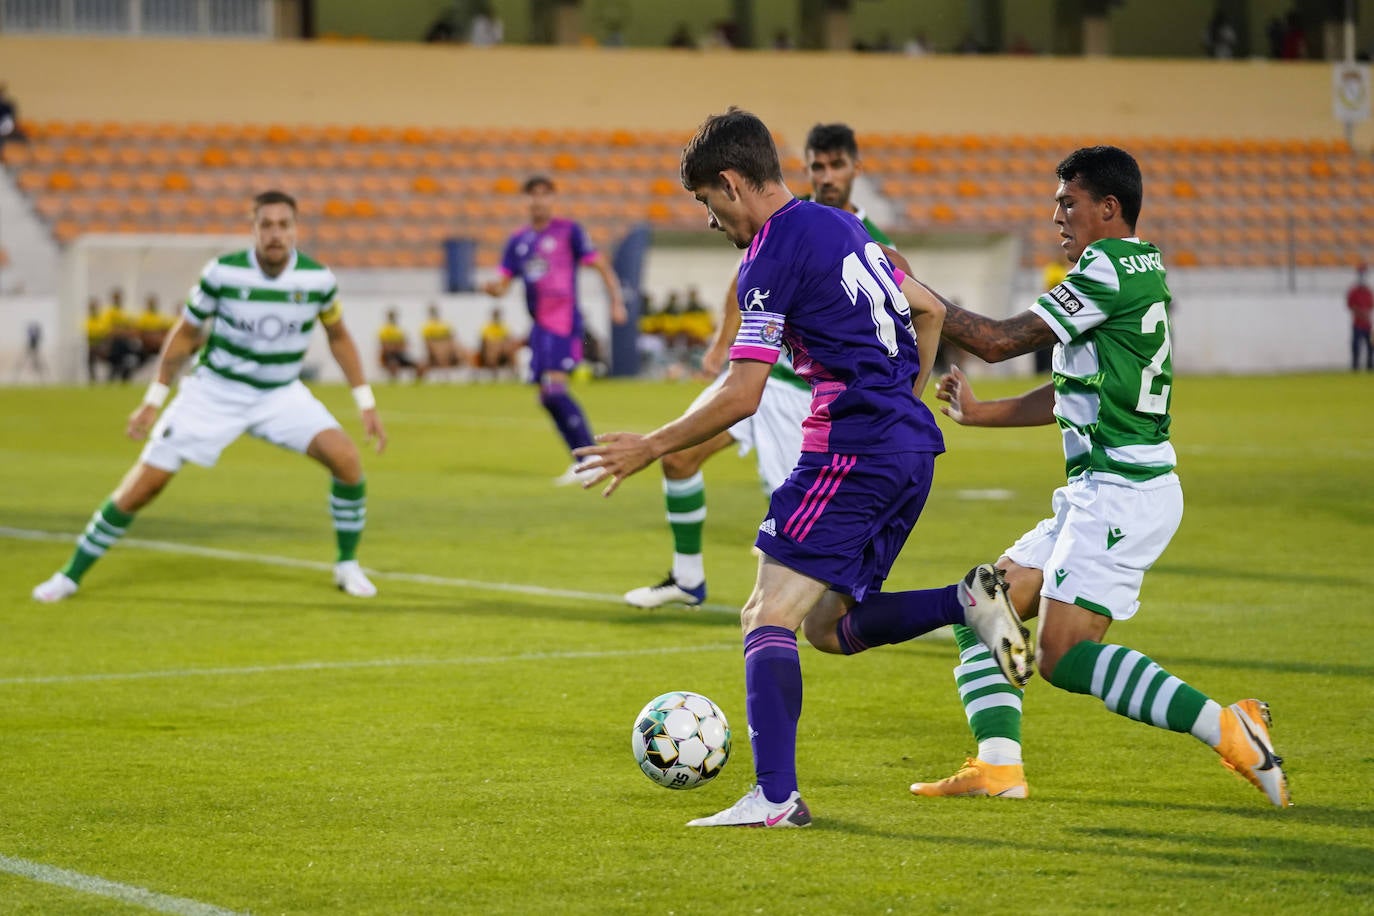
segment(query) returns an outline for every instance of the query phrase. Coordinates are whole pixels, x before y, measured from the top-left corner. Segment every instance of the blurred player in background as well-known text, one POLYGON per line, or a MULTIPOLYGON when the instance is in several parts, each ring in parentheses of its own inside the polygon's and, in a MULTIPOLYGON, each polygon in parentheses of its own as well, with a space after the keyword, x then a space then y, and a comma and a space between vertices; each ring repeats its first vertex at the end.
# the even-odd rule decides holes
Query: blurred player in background
MULTIPOLYGON (((539 385, 540 403, 549 414, 570 451, 593 442, 590 426, 580 405, 568 392, 569 375, 582 359, 583 318, 578 305, 577 276, 579 267, 589 265, 600 274, 609 299, 611 320, 616 324, 625 323, 627 316, 618 279, 578 223, 554 216, 555 186, 550 178, 536 175, 525 182, 523 190, 529 202, 530 223, 511 236, 504 249, 498 278, 484 285, 484 291, 495 298, 504 295, 516 276, 523 280, 527 307, 532 318, 529 342, 531 353, 531 380, 539 385)), ((576 483, 576 460, 554 482, 560 485, 576 483)))
MULTIPOLYGON (((1135 236, 1144 188, 1137 162, 1115 146, 1076 150, 1058 165, 1055 219, 1071 271, 1028 310, 1005 320, 988 319, 946 301, 945 337, 991 363, 1053 346, 1053 380, 1021 396, 982 403, 957 368, 940 380, 936 396, 950 403, 944 412, 963 425, 1007 427, 1057 423, 1063 436, 1068 483, 1053 494, 1052 515, 1020 538, 996 563, 1023 618, 1039 613, 1038 671, 1051 683, 1069 692, 1094 695, 1111 711, 1154 727, 1192 734, 1218 752, 1225 766, 1254 784, 1276 807, 1290 804, 1286 779, 1270 739, 1268 705, 1252 698, 1223 707, 1134 649, 1102 642, 1111 623, 1135 615, 1144 574, 1162 554, 1182 520, 1183 498, 1169 436, 1172 372, 1168 285, 1159 249, 1135 236)), ((948 780, 911 786, 917 795, 1026 795, 1020 754, 1020 694, 990 662, 981 646, 961 635, 962 663, 954 672, 980 755, 948 780)))
MULTIPOLYGON (((757 411, 704 443, 662 456, 661 465, 668 523, 675 543, 672 564, 667 576, 657 584, 634 589, 624 595, 627 604, 648 609, 672 603, 694 606, 703 603, 707 594, 703 549, 706 497, 702 466, 711 456, 736 445, 741 456, 755 451, 760 479, 767 493, 775 491, 793 470, 802 448, 802 423, 811 411, 811 386, 797 375, 787 355, 782 354, 772 369, 757 411)), ((852 129, 844 124, 816 124, 808 134, 805 155, 814 201, 856 214, 874 240, 891 248, 891 241, 851 199, 854 182, 860 170, 857 140, 852 129)), ((737 267, 725 299, 720 325, 701 363, 704 372, 719 374, 728 361, 728 351, 741 325, 737 267)), ((698 396, 693 406, 709 399, 723 381, 720 377, 698 396)))
POLYGON ((682 153, 682 182, 707 209, 708 223, 747 253, 739 271, 741 327, 730 352, 730 368, 712 395, 648 436, 612 432, 578 453, 597 477, 585 486, 610 478, 604 494, 660 456, 709 440, 758 408, 772 367, 785 347, 813 391, 813 410, 803 423, 804 441, 796 469, 772 495, 755 543, 760 559, 755 588, 742 611, 747 713, 758 783, 733 806, 688 826, 805 827, 812 818, 797 786, 796 741, 802 702, 802 681, 796 631, 814 616, 855 622, 845 631, 885 637, 901 626, 913 636, 950 623, 972 622, 993 641, 1006 631, 1024 640, 1011 607, 966 603, 955 587, 889 595, 878 592, 924 506, 944 439, 920 396, 931 370, 944 308, 931 292, 892 267, 885 252, 853 215, 793 197, 783 182, 776 149, 767 126, 746 111, 734 110, 707 119, 682 153))
POLYGON ((326 466, 332 477, 329 504, 336 535, 335 585, 350 595, 369 598, 377 593, 356 560, 365 519, 365 483, 358 448, 299 379, 311 331, 318 321, 324 328, 332 354, 350 385, 367 435, 380 453, 387 440, 354 342, 343 322, 333 272, 296 250, 296 202, 282 191, 265 191, 253 200, 253 248, 223 256, 207 264, 160 356, 156 378, 127 423, 130 439, 149 439, 139 459, 86 526, 67 565, 32 590, 34 599, 52 603, 73 596, 88 569, 125 534, 137 512, 152 502, 186 462, 212 467, 223 450, 244 433, 304 454, 326 466), (198 349, 201 357, 159 419, 158 414, 182 368, 198 349))

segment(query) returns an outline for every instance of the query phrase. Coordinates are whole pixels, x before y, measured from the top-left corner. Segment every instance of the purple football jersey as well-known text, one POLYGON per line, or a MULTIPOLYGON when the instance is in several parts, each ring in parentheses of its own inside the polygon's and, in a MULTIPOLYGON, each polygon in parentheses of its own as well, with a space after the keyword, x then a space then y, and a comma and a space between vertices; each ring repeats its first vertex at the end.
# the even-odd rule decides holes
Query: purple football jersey
POLYGON ((856 217, 846 211, 795 199, 773 214, 756 235, 741 265, 738 286, 742 325, 730 352, 731 358, 775 362, 785 347, 798 375, 810 382, 813 394, 811 414, 803 423, 803 451, 849 454, 885 454, 906 451, 943 452, 943 437, 929 409, 911 392, 920 367, 908 303, 898 288, 888 258, 856 217))
POLYGON ((562 219, 552 219, 542 231, 526 226, 510 237, 504 250, 500 270, 505 276, 522 278, 524 284, 527 308, 535 323, 554 333, 564 335, 581 334, 582 322, 577 296, 577 273, 579 265, 596 260, 598 253, 579 223, 562 219))

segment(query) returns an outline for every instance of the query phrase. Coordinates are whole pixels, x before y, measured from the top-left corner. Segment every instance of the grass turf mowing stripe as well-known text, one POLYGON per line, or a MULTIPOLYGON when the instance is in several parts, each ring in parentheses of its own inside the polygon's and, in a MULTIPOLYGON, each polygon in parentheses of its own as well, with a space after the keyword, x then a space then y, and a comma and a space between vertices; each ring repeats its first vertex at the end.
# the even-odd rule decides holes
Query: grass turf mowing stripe
POLYGON ((242 916, 238 912, 193 900, 161 894, 156 892, 65 869, 0 854, 0 871, 38 882, 115 900, 176 916, 242 916))
POLYGON ((30 676, 0 678, 0 685, 30 685, 209 676, 237 676, 285 672, 440 666, 488 665, 524 662, 638 657, 710 651, 739 651, 739 643, 730 643, 631 650, 575 651, 529 653, 507 656, 437 658, 406 658, 347 661, 324 661, 236 667, 172 669, 137 672, 120 672, 85 674, 30 676))
MULTIPOLYGON (((588 592, 517 583, 489 582, 416 573, 382 571, 365 567, 366 574, 375 578, 481 591, 508 593, 602 603, 624 604, 623 595, 588 592)), ((332 563, 266 555, 168 542, 125 537, 118 543, 121 548, 133 548, 168 553, 177 553, 236 562, 252 563, 329 572, 335 567, 332 563)), ((0 526, 0 536, 19 540, 70 543, 77 537, 72 534, 0 526)), ((693 609, 719 613, 738 614, 738 606, 704 603, 693 609)))

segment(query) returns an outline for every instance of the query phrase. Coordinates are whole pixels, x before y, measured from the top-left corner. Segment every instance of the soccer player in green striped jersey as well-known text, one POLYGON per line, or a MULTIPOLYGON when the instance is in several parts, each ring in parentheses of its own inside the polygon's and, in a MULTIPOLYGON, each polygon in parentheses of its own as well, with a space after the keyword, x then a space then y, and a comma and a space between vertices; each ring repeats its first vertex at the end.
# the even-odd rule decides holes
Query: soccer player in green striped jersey
POLYGON ((387 439, 355 344, 343 322, 333 272, 296 250, 297 208, 294 199, 282 191, 265 191, 253 200, 253 248, 211 260, 162 348, 156 378, 126 425, 131 439, 149 438, 140 458, 86 526, 67 565, 31 592, 37 601, 54 602, 74 596, 86 571, 125 534, 135 515, 164 489, 185 462, 212 467, 223 449, 244 433, 309 456, 331 471, 330 506, 336 537, 335 584, 349 595, 369 598, 377 593, 355 558, 365 521, 365 484, 359 450, 329 412, 299 380, 310 333, 317 323, 323 327, 331 350, 353 392, 367 437, 381 453, 387 439), (197 350, 200 356, 167 409, 157 416, 176 378, 197 350))
MULTIPOLYGON (((802 444, 801 424, 811 410, 811 386, 794 372, 789 359, 779 359, 773 368, 757 412, 704 443, 662 456, 663 490, 674 547, 673 560, 667 576, 658 583, 629 590, 623 598, 630 605, 649 609, 669 604, 701 605, 707 594, 702 544, 706 513, 705 483, 701 468, 710 457, 733 446, 743 455, 755 451, 760 479, 766 491, 771 493, 786 479, 796 465, 802 444)), ((848 124, 816 124, 808 134, 804 153, 814 201, 855 213, 874 240, 891 249, 891 241, 851 199, 854 182, 861 170, 857 141, 848 124)), ((736 271, 726 294, 720 327, 702 362, 703 371, 718 375, 726 366, 728 350, 740 326, 736 271)), ((698 396, 698 403, 711 395, 719 385, 719 378, 698 396)))
MULTIPOLYGON (((1068 483, 1053 494, 1052 515, 1010 546, 996 564, 1010 598, 1023 617, 1040 615, 1036 665, 1042 677, 1063 690, 1098 697, 1110 711, 1158 728, 1190 733, 1220 753, 1224 765, 1258 787, 1276 807, 1290 804, 1285 775, 1270 739, 1268 705, 1252 698, 1224 707, 1136 650, 1103 641, 1111 624, 1135 615, 1144 573, 1162 554, 1182 519, 1183 499, 1170 438, 1170 411, 1173 389, 1168 289, 1160 250, 1135 235, 1144 190, 1138 165, 1127 152, 1103 145, 1075 151, 1058 165, 1055 216, 1071 271, 1022 314, 998 321, 947 304, 943 337, 987 361, 996 362, 1053 345, 1052 381, 1017 397, 980 402, 958 369, 941 378, 936 396, 949 403, 944 412, 963 425, 996 427, 1057 424, 1064 446, 1068 483)), ((960 639, 963 660, 955 674, 980 753, 948 780, 911 786, 916 795, 1027 795, 1019 747, 1020 695, 980 645, 960 639)))

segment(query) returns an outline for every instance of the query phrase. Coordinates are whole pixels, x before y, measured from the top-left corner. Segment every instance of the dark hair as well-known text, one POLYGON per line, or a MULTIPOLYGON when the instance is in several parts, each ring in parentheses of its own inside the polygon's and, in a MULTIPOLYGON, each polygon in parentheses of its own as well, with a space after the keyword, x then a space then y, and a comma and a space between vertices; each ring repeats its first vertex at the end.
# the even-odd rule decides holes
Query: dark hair
POLYGON ((853 129, 841 122, 831 124, 817 124, 812 127, 807 136, 804 150, 809 151, 822 152, 845 151, 853 160, 858 158, 858 147, 853 129))
POLYGON ((1135 229, 1141 208, 1143 196, 1143 181, 1139 165, 1130 154, 1119 148, 1111 146, 1096 146, 1077 149, 1058 164, 1055 175, 1063 182, 1076 181, 1098 201, 1112 195, 1119 201, 1123 219, 1131 229, 1135 229))
POLYGON ((782 170, 776 146, 769 130, 757 116, 732 106, 726 113, 708 116, 682 151, 680 175, 683 186, 692 192, 701 186, 717 186, 719 173, 728 170, 737 171, 754 190, 761 190, 769 183, 783 184, 782 170))
POLYGON ((297 211, 297 203, 294 197, 283 191, 273 189, 261 192, 254 197, 253 204, 253 211, 255 215, 263 206, 273 204, 287 204, 292 210, 294 215, 297 211))
POLYGON ((539 187, 543 187, 552 192, 556 190, 552 179, 544 175, 535 175, 528 178, 523 185, 523 193, 529 194, 539 187))

